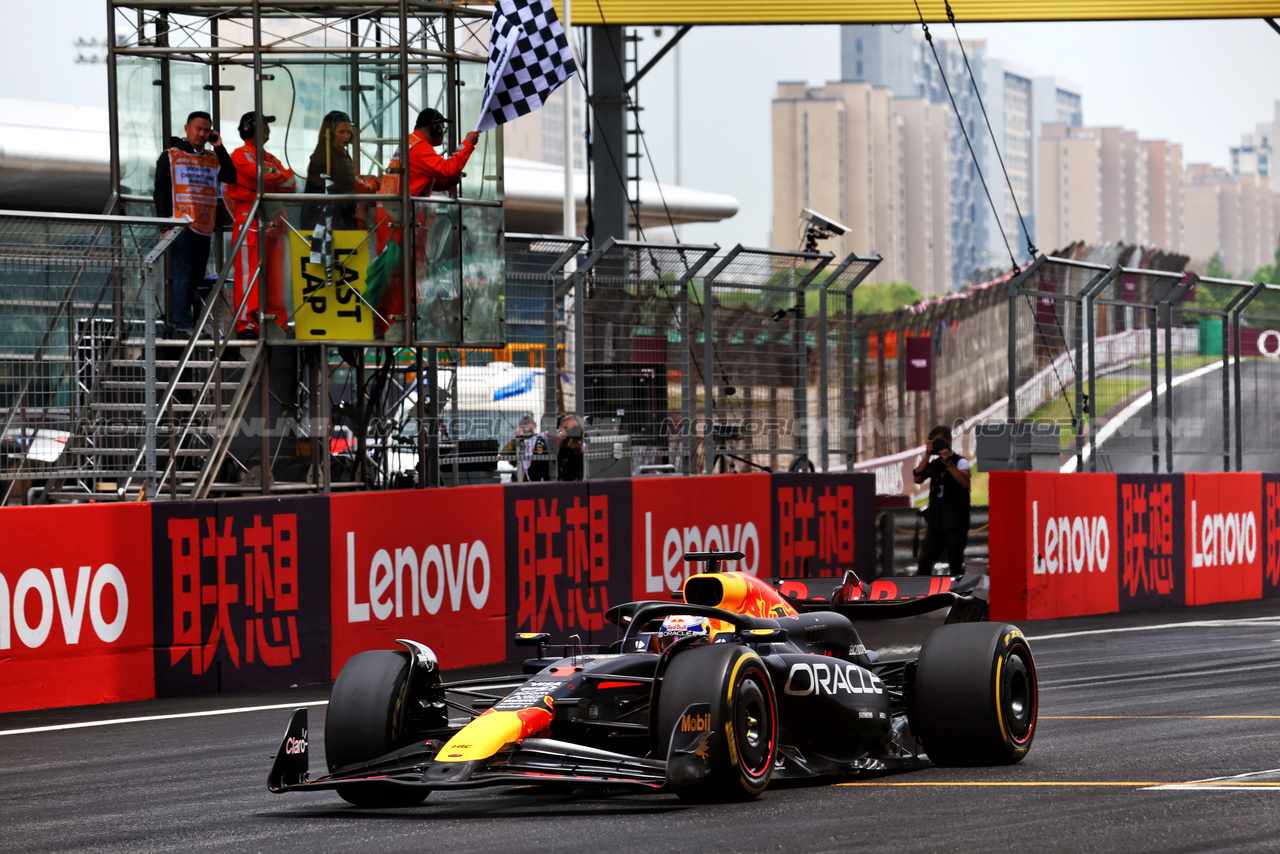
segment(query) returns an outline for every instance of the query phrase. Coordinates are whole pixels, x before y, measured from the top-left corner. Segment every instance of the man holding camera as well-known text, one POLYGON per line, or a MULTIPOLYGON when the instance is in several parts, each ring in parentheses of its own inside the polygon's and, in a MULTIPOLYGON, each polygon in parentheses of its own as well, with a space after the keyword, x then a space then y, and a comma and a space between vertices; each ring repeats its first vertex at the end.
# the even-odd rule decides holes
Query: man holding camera
POLYGON ((932 575, 935 562, 944 553, 952 575, 962 575, 970 522, 970 466, 968 460, 952 451, 950 430, 944 426, 936 426, 929 432, 927 450, 920 463, 913 472, 915 483, 920 484, 926 480, 930 481, 929 501, 924 513, 927 526, 918 561, 918 575, 932 575))
MULTIPOLYGON (((584 479, 584 432, 577 415, 569 414, 561 418, 556 434, 556 481, 580 481, 584 479)), ((528 441, 524 465, 528 481, 547 481, 551 479, 550 465, 551 431, 543 431, 528 441)))

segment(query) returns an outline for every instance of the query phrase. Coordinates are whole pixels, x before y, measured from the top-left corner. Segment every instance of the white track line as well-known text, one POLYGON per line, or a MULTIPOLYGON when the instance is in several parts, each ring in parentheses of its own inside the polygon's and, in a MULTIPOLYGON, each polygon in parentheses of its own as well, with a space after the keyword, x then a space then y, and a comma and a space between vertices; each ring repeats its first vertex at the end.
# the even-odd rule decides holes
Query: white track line
POLYGON ((328 700, 234 708, 170 714, 93 721, 9 730, 0 730, 0 736, 48 732, 135 723, 215 716, 284 709, 293 709, 306 706, 327 705, 328 700))
MULTIPOLYGON (((312 701, 210 710, 195 712, 133 717, 7 730, 0 730, 0 736, 41 733, 77 729, 157 721, 216 716, 286 709, 294 709, 302 707, 327 705, 329 700, 312 701)), ((486 689, 512 687, 510 683, 466 686, 470 689, 486 689)))
POLYGON ((1173 622, 1146 626, 1136 626, 1054 633, 1042 635, 1028 636, 1028 640, 1039 641, 1086 636, 1187 628, 1216 628, 1242 626, 1280 628, 1280 617, 1260 617, 1232 620, 1213 620, 1173 622))
MULTIPOLYGON (((1152 399, 1151 391, 1147 391, 1131 403, 1099 429, 1094 447, 1100 446, 1119 430, 1130 418, 1149 406, 1152 399)), ((1173 379, 1172 388, 1182 384, 1222 368, 1222 362, 1214 362, 1173 379)), ((1077 458, 1073 455, 1059 470, 1063 473, 1075 472, 1077 458)), ((1091 456, 1091 448, 1086 445, 1081 456, 1083 460, 1089 460, 1091 456)), ((1158 383, 1157 393, 1163 395, 1168 388, 1165 383, 1158 383)))
POLYGON ((1280 774, 1280 767, 1279 768, 1250 772, 1230 776, 1210 778, 1183 783, 1165 784, 1157 786, 1145 787, 1145 791, 1171 790, 1184 791, 1217 791, 1224 790, 1239 791, 1280 790, 1280 781, 1248 782, 1246 778, 1259 776, 1280 774))

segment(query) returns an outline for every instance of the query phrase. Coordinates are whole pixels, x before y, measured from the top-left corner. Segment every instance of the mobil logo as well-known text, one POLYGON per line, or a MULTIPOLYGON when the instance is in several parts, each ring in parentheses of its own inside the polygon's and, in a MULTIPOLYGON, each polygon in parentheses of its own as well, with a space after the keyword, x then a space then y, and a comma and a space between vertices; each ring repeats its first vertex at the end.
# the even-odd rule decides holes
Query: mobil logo
POLYGON ((1257 557, 1259 537, 1259 523, 1257 515, 1253 511, 1200 514, 1198 501, 1194 498, 1191 502, 1191 526, 1192 566, 1196 568, 1207 567, 1252 565, 1257 557))
POLYGON ((368 560, 366 571, 358 571, 356 531, 346 531, 346 551, 347 623, 384 621, 393 617, 416 616, 423 612, 433 616, 445 608, 456 612, 468 607, 475 610, 483 610, 490 596, 492 572, 489 548, 482 539, 456 543, 429 544, 420 553, 411 545, 375 549, 368 560))
POLYGON ((739 561, 726 561, 721 565, 724 571, 742 571, 756 575, 760 565, 761 538, 755 523, 749 520, 718 524, 671 526, 655 536, 653 512, 645 511, 644 518, 645 593, 656 593, 679 590, 688 577, 700 571, 701 564, 684 562, 684 554, 692 552, 741 552, 745 557, 739 561))
POLYGON ((39 648, 56 635, 53 631, 55 616, 61 629, 60 636, 67 646, 75 646, 88 637, 84 630, 86 612, 92 633, 103 643, 113 643, 122 636, 127 622, 129 606, 128 588, 123 572, 113 564, 105 563, 94 569, 90 566, 80 566, 73 577, 60 566, 49 569, 29 568, 19 574, 11 589, 4 575, 0 573, 0 649, 11 649, 15 634, 19 644, 30 649, 39 648))
POLYGON ((1113 538, 1109 522, 1104 515, 1054 515, 1048 512, 1041 514, 1039 500, 1032 501, 1033 548, 1033 573, 1053 575, 1063 573, 1106 572, 1110 558, 1113 538))

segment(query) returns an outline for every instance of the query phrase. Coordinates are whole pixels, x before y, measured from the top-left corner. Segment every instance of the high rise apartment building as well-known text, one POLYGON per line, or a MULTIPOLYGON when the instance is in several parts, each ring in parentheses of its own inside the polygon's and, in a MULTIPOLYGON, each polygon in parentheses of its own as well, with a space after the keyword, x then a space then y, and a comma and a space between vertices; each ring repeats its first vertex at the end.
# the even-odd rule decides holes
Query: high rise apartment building
POLYGON ((1184 203, 1184 251, 1191 259, 1189 263, 1192 268, 1203 272, 1208 261, 1214 253, 1221 251, 1221 213, 1223 185, 1235 182, 1232 176, 1227 170, 1205 164, 1190 164, 1185 171, 1183 187, 1184 203))
POLYGON ((1077 240, 1095 243, 1103 238, 1102 139, 1097 129, 1068 127, 1061 125, 1045 125, 1043 137, 1038 141, 1038 235, 1042 251, 1051 252, 1077 240))
POLYGON ((945 108, 949 128, 950 254, 953 287, 961 286, 976 270, 1008 266, 1010 248, 1021 263, 1027 258, 1025 226, 1033 241, 1038 242, 1036 215, 1037 140, 1040 126, 1048 121, 1078 126, 1082 121, 1080 87, 1062 79, 1036 76, 1029 70, 990 56, 983 41, 960 42, 935 38, 936 57, 916 27, 896 31, 888 26, 850 25, 841 28, 842 78, 888 88, 898 99, 921 98, 945 108), (969 68, 982 99, 981 105, 970 81, 969 68), (1000 161, 1002 156, 1010 179, 1006 182, 1000 161), (996 213, 987 197, 988 189, 995 204, 996 213), (959 111, 964 126, 956 119, 954 109, 959 111), (999 153, 992 142, 993 134, 1000 146, 999 153))
POLYGON ((1182 148, 1180 144, 1160 140, 1140 142, 1146 151, 1148 185, 1147 189, 1148 209, 1148 234, 1150 244, 1171 252, 1181 252, 1183 248, 1182 148))
POLYGON ((824 242, 822 248, 838 252, 879 253, 884 259, 873 275, 872 282, 910 281, 927 294, 949 290, 947 135, 945 110, 922 100, 898 101, 889 90, 864 83, 834 82, 814 88, 802 83, 781 83, 772 106, 774 202, 772 244, 779 248, 799 248, 803 238, 802 209, 813 208, 849 226, 849 233, 824 242))

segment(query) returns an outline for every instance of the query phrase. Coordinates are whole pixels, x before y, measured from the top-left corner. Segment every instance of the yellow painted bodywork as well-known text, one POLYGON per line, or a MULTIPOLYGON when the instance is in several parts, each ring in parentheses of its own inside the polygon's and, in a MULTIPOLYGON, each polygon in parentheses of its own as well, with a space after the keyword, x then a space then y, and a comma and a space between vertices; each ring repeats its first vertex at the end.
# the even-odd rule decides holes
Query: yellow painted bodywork
MULTIPOLYGON (((464 762, 490 758, 507 746, 546 729, 552 720, 553 713, 541 705, 530 708, 508 711, 488 710, 458 732, 440 751, 435 758, 437 762, 464 762)), ((543 702, 550 705, 552 698, 546 697, 543 702)))

